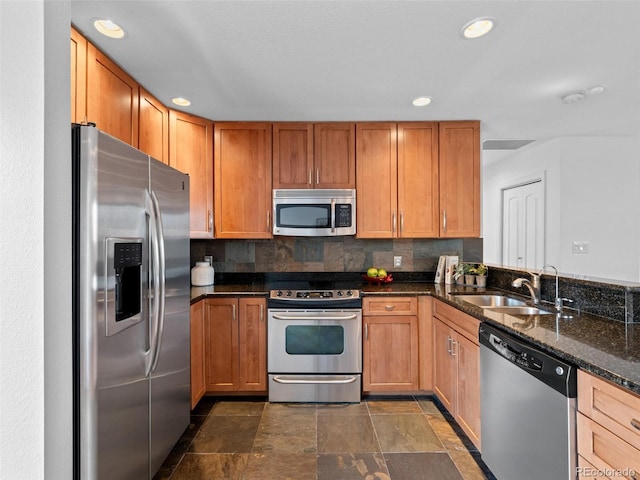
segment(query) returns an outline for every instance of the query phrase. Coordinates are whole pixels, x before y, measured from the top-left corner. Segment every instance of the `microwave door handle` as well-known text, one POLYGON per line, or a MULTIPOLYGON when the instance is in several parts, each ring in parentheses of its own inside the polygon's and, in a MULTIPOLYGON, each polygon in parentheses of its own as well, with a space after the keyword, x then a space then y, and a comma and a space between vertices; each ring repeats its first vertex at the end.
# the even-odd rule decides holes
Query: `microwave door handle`
POLYGON ((332 198, 331 201, 331 233, 335 233, 336 229, 335 224, 335 216, 336 202, 334 198, 332 198))

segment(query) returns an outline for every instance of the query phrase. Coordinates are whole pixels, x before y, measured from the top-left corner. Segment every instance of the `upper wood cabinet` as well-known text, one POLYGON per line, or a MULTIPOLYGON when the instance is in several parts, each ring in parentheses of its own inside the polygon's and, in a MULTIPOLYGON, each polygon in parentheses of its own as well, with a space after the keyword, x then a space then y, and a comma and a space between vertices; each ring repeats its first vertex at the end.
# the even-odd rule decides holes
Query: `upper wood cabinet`
POLYGON ((357 212, 357 238, 392 238, 397 236, 396 230, 397 220, 397 127, 395 123, 379 123, 357 123, 356 128, 356 172, 357 186, 356 190, 357 212))
POLYGON ((169 165, 189 175, 190 179, 190 222, 191 238, 213 238, 213 122, 202 118, 171 110, 169 114, 169 142, 170 148, 169 165))
POLYGON ((355 126, 351 123, 274 123, 273 128, 273 188, 355 188, 355 126))
POLYGON ((216 123, 214 143, 215 147, 214 160, 215 200, 215 238, 271 238, 272 190, 272 180, 271 143, 272 135, 270 123, 239 123, 216 123))
POLYGON ((166 164, 169 164, 169 110, 165 106, 142 87, 139 87, 139 127, 138 148, 156 159, 166 164))
POLYGON ((138 144, 138 131, 139 91, 137 82, 92 44, 88 42, 87 47, 87 120, 96 124, 97 128, 137 148, 138 144))
POLYGON ((70 52, 71 82, 71 123, 80 123, 85 120, 87 113, 86 109, 87 59, 87 40, 78 32, 72 28, 71 31, 70 52))
POLYGON ((435 122, 413 123, 371 123, 357 124, 357 235, 361 238, 430 238, 438 236, 438 128, 435 122))
POLYGON ((479 237, 480 199, 479 174, 479 122, 466 122, 360 123, 356 125, 357 211, 357 237, 362 238, 426 238, 447 237, 479 237))
POLYGON ((480 237, 480 121, 452 121, 439 123, 439 143, 440 209, 441 213, 440 230, 440 237, 480 237))

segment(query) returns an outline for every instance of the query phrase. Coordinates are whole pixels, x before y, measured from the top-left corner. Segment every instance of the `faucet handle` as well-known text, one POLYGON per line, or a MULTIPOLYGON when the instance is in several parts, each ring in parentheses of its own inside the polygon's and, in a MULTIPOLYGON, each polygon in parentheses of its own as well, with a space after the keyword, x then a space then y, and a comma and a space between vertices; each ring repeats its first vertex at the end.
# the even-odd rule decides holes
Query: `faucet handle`
POLYGON ((561 312, 564 306, 564 302, 573 303, 573 300, 568 298, 561 297, 557 297, 555 301, 555 307, 561 312))

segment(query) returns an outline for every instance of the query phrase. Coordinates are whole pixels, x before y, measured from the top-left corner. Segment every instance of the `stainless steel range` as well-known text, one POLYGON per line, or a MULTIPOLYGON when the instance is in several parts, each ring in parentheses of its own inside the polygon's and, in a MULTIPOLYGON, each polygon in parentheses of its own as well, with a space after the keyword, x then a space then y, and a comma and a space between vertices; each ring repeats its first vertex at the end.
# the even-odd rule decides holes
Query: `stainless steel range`
POLYGON ((362 301, 358 290, 346 289, 342 290, 271 290, 268 302, 268 350, 269 402, 361 402, 362 352, 362 301))

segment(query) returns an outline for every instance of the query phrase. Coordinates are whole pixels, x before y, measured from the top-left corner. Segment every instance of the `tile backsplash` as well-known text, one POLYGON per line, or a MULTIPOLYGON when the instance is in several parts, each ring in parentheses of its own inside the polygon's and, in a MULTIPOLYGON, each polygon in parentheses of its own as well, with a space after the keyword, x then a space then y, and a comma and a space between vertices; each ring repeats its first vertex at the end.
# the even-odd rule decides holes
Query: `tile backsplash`
POLYGON ((389 271, 414 272, 436 271, 439 255, 458 255, 462 261, 482 261, 482 239, 358 239, 350 236, 340 237, 279 237, 267 240, 191 240, 191 265, 203 260, 205 255, 212 255, 215 259, 213 265, 217 272, 363 272, 370 266, 383 267, 389 271), (402 268, 393 268, 393 256, 402 256, 402 268))

